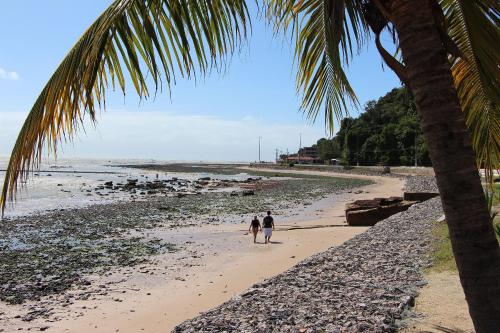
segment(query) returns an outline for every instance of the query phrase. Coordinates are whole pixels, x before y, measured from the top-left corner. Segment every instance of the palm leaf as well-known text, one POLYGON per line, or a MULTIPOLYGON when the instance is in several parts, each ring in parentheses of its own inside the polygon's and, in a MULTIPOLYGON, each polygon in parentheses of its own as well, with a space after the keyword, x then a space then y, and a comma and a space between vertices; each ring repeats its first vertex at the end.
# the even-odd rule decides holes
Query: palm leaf
POLYGON ((296 44, 295 57, 298 66, 297 79, 297 91, 302 94, 302 108, 310 119, 315 120, 320 110, 324 108, 325 124, 329 131, 333 133, 334 118, 340 119, 344 115, 348 115, 348 105, 360 106, 357 98, 347 78, 344 68, 350 62, 355 46, 359 51, 368 33, 367 26, 364 20, 360 2, 356 1, 332 0, 266 0, 266 17, 274 26, 276 31, 291 32, 296 44))
POLYGON ((445 13, 448 33, 459 49, 463 56, 454 60, 452 72, 457 90, 466 119, 467 124, 471 132, 473 147, 476 153, 478 163, 478 167, 484 167, 486 171, 486 179, 491 185, 493 180, 493 171, 499 169, 500 145, 500 106, 499 102, 500 58, 498 51, 498 42, 500 38, 499 22, 500 6, 496 0, 441 0, 440 3, 445 13))
POLYGON ((218 68, 246 35, 248 23, 248 10, 244 0, 115 0, 82 36, 64 59, 41 92, 23 125, 11 154, 0 199, 0 206, 3 215, 7 199, 14 199, 19 179, 27 179, 30 170, 39 166, 44 146, 56 155, 60 140, 70 140, 87 116, 95 123, 97 110, 105 109, 105 93, 109 86, 117 86, 125 94, 128 75, 139 98, 147 98, 150 93, 148 86, 154 86, 155 91, 162 88, 163 76, 168 88, 178 75, 188 77, 205 74, 211 68, 218 68))

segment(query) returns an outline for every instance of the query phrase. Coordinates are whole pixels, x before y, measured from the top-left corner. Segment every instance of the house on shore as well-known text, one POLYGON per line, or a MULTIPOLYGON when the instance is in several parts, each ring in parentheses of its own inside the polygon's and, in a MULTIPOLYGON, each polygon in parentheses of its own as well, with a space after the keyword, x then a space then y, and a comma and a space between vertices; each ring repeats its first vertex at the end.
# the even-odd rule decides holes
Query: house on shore
POLYGON ((286 154, 280 155, 280 159, 279 162, 284 163, 308 164, 323 164, 324 162, 319 156, 316 146, 310 147, 304 147, 299 149, 298 153, 292 154, 286 154))

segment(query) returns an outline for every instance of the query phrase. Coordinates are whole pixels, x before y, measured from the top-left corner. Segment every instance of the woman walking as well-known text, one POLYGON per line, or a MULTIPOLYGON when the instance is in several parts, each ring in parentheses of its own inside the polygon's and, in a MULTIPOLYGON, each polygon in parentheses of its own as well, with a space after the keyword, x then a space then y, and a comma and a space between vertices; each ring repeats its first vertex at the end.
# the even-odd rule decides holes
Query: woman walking
POLYGON ((254 216, 254 218, 251 222, 249 229, 249 232, 252 232, 254 237, 254 243, 256 243, 256 240, 257 234, 259 230, 262 232, 262 228, 260 222, 257 217, 258 216, 254 216))

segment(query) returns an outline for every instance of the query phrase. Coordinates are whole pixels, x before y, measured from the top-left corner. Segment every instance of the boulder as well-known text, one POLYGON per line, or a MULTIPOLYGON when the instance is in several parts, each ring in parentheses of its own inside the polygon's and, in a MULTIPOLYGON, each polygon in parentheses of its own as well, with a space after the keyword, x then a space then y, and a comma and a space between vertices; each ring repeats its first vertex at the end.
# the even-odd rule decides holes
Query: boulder
POLYGON ((250 196, 255 194, 254 190, 244 190, 242 193, 243 196, 250 196))
POLYGON ((146 188, 151 189, 161 189, 166 187, 166 186, 162 181, 156 180, 152 182, 146 182, 146 188))

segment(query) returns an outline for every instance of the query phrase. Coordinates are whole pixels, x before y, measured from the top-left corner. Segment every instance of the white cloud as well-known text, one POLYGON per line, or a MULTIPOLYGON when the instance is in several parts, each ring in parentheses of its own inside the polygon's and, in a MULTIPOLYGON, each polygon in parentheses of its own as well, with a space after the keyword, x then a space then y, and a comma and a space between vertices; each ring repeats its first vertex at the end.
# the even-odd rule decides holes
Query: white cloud
POLYGON ((18 73, 14 71, 8 71, 0 67, 0 79, 13 80, 17 80, 20 78, 18 73))
MULTIPOLYGON (((167 160, 212 161, 253 161, 258 159, 258 137, 262 135, 261 148, 261 156, 263 160, 274 160, 276 149, 295 151, 299 145, 299 133, 302 133, 302 145, 310 145, 326 134, 321 128, 280 122, 264 122, 247 116, 243 119, 233 120, 207 116, 172 114, 161 112, 140 112, 108 111, 103 114, 96 128, 88 124, 85 132, 81 131, 73 143, 64 145, 59 157, 133 158, 167 160)), ((9 154, 26 114, 18 112, 0 112, 0 156, 9 154)))

